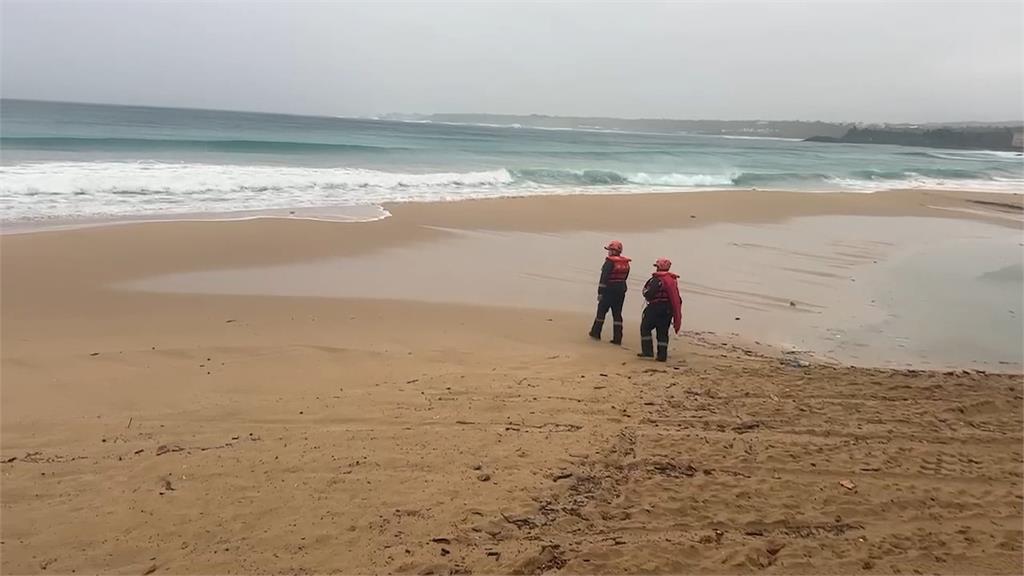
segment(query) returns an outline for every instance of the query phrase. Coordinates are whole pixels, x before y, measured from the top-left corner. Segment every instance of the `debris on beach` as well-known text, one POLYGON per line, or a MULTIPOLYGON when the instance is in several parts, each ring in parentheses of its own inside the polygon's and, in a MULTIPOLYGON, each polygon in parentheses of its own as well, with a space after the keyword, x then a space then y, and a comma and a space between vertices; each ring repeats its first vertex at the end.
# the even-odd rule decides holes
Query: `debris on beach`
POLYGON ((572 471, 563 470, 558 472, 553 476, 552 480, 555 482, 565 479, 572 478, 574 475, 572 471))
POLYGON ((783 360, 783 364, 790 367, 797 368, 806 368, 811 366, 810 362, 796 358, 789 357, 783 360))
POLYGON ((485 472, 481 473, 477 475, 477 480, 481 481, 482 482, 487 482, 491 480, 491 475, 485 472))
POLYGON ((856 484, 848 479, 844 479, 839 482, 839 485, 851 491, 856 489, 856 484))
POLYGON ((739 433, 743 433, 752 431, 760 427, 761 423, 755 420, 747 420, 733 426, 732 430, 739 433))
POLYGON ((176 445, 172 445, 162 444, 157 447, 156 454, 158 456, 171 452, 176 452, 184 450, 181 446, 176 445))
POLYGON ((168 492, 177 490, 173 486, 169 478, 162 478, 160 482, 160 489, 159 494, 162 495, 168 492))

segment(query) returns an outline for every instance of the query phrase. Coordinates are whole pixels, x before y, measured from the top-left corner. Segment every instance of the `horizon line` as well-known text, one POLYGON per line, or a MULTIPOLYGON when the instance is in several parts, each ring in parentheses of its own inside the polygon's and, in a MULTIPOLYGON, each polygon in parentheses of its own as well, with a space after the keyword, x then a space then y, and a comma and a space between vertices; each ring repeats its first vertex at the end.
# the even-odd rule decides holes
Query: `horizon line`
POLYGON ((388 116, 419 116, 424 117, 448 115, 510 117, 538 117, 564 119, 592 119, 630 121, 708 122, 770 122, 779 123, 788 122, 829 124, 838 126, 861 125, 952 125, 975 124, 1004 127, 1014 125, 1024 125, 1024 118, 1017 120, 986 120, 906 121, 893 122, 879 121, 842 121, 793 119, 736 118, 732 119, 718 118, 627 117, 590 115, 565 115, 542 113, 449 112, 389 112, 371 116, 335 115, 323 113, 311 113, 281 112, 249 109, 209 108, 194 106, 175 106, 148 104, 65 100, 0 96, 0 101, 14 101, 59 104, 70 104, 100 106, 113 106, 174 110, 181 110, 286 116, 313 118, 361 120, 380 121, 405 121, 400 119, 381 118, 388 116))

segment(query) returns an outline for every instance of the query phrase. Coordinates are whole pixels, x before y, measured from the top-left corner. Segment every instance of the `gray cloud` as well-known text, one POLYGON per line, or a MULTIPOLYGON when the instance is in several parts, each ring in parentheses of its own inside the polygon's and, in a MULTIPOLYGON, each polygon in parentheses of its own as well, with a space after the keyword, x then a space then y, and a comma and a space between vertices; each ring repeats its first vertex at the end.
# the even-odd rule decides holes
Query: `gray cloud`
POLYGON ((369 115, 390 112, 482 112, 643 117, 804 119, 884 121, 1004 120, 1024 117, 1023 15, 1021 2, 791 2, 490 4, 299 2, 64 2, 7 0, 2 3, 2 95, 12 97, 343 115, 369 115))

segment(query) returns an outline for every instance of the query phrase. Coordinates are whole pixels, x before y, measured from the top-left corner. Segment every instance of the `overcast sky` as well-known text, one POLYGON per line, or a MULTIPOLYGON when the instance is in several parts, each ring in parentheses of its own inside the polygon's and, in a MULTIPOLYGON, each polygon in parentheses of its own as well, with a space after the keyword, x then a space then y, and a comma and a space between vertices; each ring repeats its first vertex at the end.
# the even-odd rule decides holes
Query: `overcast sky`
POLYGON ((2 0, 0 91, 4 97, 341 115, 373 115, 390 112, 475 112, 642 117, 891 121, 1011 120, 1024 117, 1023 1, 996 2, 833 2, 517 3, 487 4, 306 2, 70 2, 2 0))

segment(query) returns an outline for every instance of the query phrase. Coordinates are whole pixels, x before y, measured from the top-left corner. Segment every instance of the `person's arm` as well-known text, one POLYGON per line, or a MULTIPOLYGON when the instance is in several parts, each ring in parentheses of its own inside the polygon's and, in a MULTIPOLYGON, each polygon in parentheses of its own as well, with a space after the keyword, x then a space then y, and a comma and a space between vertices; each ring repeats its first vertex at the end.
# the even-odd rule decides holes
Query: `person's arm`
POLYGON ((678 334, 681 328, 682 316, 682 309, 681 296, 678 287, 678 283, 676 279, 673 279, 672 284, 669 290, 669 298, 672 306, 673 314, 673 321, 675 333, 678 334))
POLYGON ((601 274, 598 287, 598 295, 602 295, 606 286, 607 288, 608 279, 613 269, 614 263, 607 259, 602 267, 601 274))

